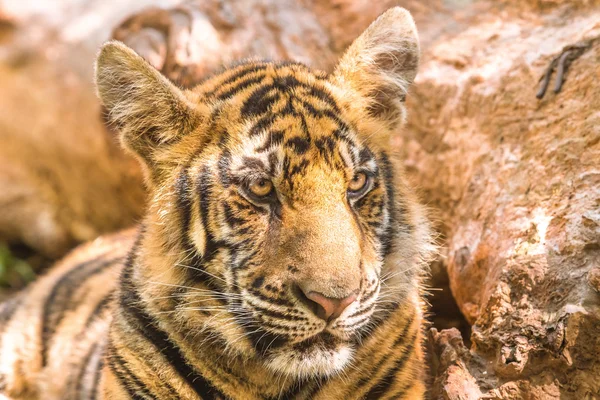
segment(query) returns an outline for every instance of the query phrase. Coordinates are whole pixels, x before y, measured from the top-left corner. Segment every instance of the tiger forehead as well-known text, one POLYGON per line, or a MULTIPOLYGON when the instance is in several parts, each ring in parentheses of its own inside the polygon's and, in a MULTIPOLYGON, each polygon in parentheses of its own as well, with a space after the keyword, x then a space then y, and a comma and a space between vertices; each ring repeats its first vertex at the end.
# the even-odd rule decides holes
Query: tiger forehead
POLYGON ((301 134, 308 136, 320 133, 328 134, 337 129, 349 132, 348 122, 342 122, 340 107, 333 94, 325 73, 314 71, 303 65, 288 63, 281 64, 265 63, 256 63, 239 66, 210 80, 199 89, 201 97, 213 107, 212 119, 221 117, 219 122, 251 138, 274 128, 282 134, 292 134, 300 128, 301 134))
POLYGON ((311 70, 302 64, 288 63, 279 64, 269 63, 252 63, 239 66, 208 81, 199 90, 205 100, 211 104, 213 109, 209 129, 222 148, 231 149, 245 157, 244 166, 260 164, 256 162, 248 163, 247 155, 263 159, 264 169, 274 171, 274 163, 281 163, 284 175, 293 175, 304 170, 308 164, 323 161, 330 169, 338 169, 357 165, 368 151, 358 143, 354 128, 343 116, 343 112, 332 92, 325 73, 311 70))

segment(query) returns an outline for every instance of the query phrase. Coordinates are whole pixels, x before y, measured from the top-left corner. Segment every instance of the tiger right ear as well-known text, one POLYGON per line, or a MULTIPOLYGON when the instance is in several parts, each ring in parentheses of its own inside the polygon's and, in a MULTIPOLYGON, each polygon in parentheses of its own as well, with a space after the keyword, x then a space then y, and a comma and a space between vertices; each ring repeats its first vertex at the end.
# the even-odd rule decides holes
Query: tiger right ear
POLYGON ((112 41, 102 47, 97 58, 95 78, 99 97, 107 109, 111 122, 115 123, 120 132, 122 144, 137 155, 147 165, 151 178, 160 174, 159 152, 193 130, 198 124, 200 117, 199 106, 195 104, 190 96, 178 88, 135 52, 120 42, 112 41))
POLYGON ((358 95, 358 104, 364 104, 371 116, 383 122, 392 129, 403 122, 405 112, 403 103, 409 87, 415 78, 420 58, 419 41, 415 24, 409 12, 401 7, 394 7, 381 15, 354 41, 343 56, 334 72, 334 76, 340 85, 351 90, 351 94, 358 95))

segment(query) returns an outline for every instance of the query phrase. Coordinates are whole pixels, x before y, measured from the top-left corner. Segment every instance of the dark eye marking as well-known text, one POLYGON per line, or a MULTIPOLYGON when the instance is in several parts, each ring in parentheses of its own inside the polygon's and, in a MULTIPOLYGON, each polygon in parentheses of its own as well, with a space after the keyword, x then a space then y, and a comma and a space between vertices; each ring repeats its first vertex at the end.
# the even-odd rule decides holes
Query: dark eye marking
POLYGON ((262 170, 263 171, 267 169, 267 168, 263 161, 257 158, 249 157, 244 157, 243 160, 242 164, 241 169, 258 170, 262 170))
POLYGON ((373 153, 369 148, 365 147, 359 151, 359 163, 362 164, 372 161, 375 159, 375 155, 373 153))

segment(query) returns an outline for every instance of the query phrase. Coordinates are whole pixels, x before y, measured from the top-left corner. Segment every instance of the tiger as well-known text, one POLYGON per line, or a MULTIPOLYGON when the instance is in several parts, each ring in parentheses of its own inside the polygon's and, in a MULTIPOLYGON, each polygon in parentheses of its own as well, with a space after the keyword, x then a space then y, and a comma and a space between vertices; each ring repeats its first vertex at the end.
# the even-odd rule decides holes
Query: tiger
POLYGON ((424 281, 428 259, 435 250, 427 211, 408 181, 391 141, 405 123, 405 97, 416 75, 420 54, 417 30, 409 11, 399 7, 384 12, 349 46, 332 72, 326 73, 296 62, 247 60, 222 71, 189 90, 180 89, 124 44, 112 40, 101 47, 95 66, 97 92, 126 149, 137 157, 144 169, 150 200, 143 221, 130 229, 99 238, 74 250, 44 276, 0 307, 0 399, 244 399, 423 399, 426 393, 426 366, 424 358, 424 281))

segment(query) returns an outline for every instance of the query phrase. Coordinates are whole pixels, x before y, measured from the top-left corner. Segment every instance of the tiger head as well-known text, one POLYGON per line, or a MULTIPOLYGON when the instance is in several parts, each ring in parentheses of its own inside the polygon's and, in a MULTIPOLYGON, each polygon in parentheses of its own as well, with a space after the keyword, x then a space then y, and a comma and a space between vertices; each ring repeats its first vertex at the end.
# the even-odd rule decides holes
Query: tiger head
POLYGON ((390 147, 390 137, 401 127, 405 112, 403 103, 409 84, 414 80, 419 58, 418 36, 409 12, 395 7, 378 18, 351 46, 330 75, 296 63, 246 62, 211 78, 192 90, 180 90, 131 50, 117 42, 105 44, 97 61, 97 84, 100 97, 121 132, 122 144, 139 158, 147 171, 147 182, 152 194, 139 253, 140 263, 136 272, 145 302, 176 332, 188 332, 180 338, 190 346, 209 338, 219 342, 232 355, 257 360, 276 373, 302 377, 333 374, 349 363, 360 342, 395 308, 416 305, 419 258, 429 243, 426 223, 390 147))

